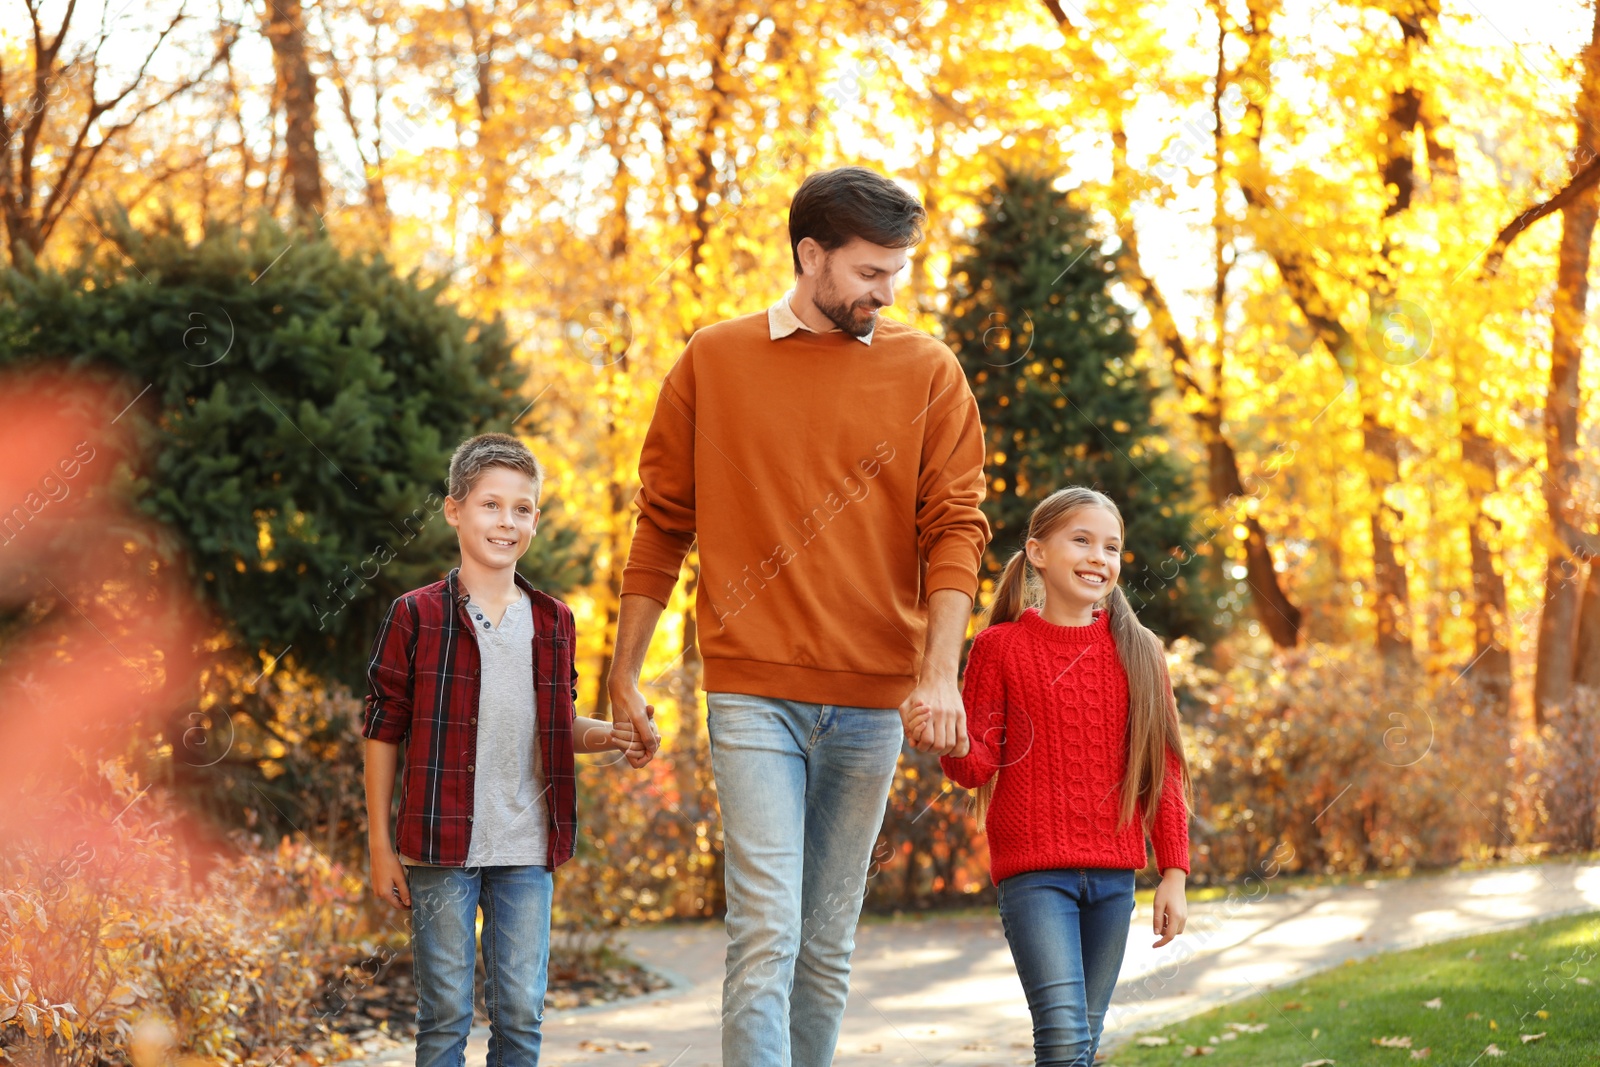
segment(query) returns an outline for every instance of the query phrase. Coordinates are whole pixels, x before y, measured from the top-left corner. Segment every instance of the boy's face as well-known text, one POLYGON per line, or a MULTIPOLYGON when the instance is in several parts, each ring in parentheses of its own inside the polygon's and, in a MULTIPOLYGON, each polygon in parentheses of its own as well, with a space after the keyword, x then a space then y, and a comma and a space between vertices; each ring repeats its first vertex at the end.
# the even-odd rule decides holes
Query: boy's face
POLYGON ((496 466, 484 470, 463 503, 446 496, 444 507, 447 522, 456 527, 463 556, 486 568, 495 569, 512 566, 526 551, 536 530, 539 515, 534 478, 515 470, 496 466))

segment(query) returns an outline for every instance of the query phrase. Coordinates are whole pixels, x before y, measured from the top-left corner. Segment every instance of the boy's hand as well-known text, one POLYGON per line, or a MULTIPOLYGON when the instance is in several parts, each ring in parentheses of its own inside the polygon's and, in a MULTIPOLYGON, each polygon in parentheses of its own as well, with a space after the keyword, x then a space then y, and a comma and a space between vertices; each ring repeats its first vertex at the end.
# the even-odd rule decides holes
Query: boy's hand
MULTIPOLYGON (((631 719, 625 717, 613 722, 611 737, 613 746, 624 755, 631 767, 639 768, 651 761, 652 754, 631 719)), ((647 715, 653 719, 654 707, 647 706, 647 715)))
POLYGON ((1159 939, 1151 947, 1162 947, 1183 931, 1186 923, 1187 908, 1185 896, 1186 875, 1181 868, 1167 868, 1154 895, 1153 920, 1153 931, 1159 939))
POLYGON ((393 849, 380 850, 375 848, 370 852, 370 862, 374 892, 378 899, 398 910, 409 909, 412 904, 403 864, 393 849))

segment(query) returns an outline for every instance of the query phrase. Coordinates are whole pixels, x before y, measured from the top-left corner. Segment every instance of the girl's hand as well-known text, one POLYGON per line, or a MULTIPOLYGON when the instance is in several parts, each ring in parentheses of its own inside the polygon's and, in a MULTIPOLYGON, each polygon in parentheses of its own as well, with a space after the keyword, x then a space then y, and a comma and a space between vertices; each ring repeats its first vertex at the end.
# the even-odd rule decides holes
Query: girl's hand
MULTIPOLYGON (((921 701, 916 701, 910 710, 910 719, 920 732, 933 719, 933 710, 921 701)), ((966 737, 966 732, 964 728, 955 741, 955 747, 945 754, 954 760, 964 760, 974 747, 966 737)), ((910 728, 905 733, 910 737, 910 728)))
POLYGON ((1153 913, 1153 931, 1159 939, 1151 947, 1158 948, 1164 946, 1184 930, 1187 914, 1185 894, 1186 874, 1181 868, 1167 868, 1155 893, 1153 913))
POLYGON ((903 721, 903 727, 906 738, 912 743, 913 747, 920 748, 921 742, 921 733, 931 717, 931 711, 926 704, 919 701, 912 705, 910 712, 903 721))
MULTIPOLYGON (((913 703, 910 715, 904 724, 906 736, 912 743, 914 748, 920 748, 924 738, 920 736, 928 726, 932 718, 932 709, 924 702, 919 700, 913 703)), ((951 758, 962 759, 970 753, 970 745, 964 729, 959 738, 957 747, 948 753, 951 758)))

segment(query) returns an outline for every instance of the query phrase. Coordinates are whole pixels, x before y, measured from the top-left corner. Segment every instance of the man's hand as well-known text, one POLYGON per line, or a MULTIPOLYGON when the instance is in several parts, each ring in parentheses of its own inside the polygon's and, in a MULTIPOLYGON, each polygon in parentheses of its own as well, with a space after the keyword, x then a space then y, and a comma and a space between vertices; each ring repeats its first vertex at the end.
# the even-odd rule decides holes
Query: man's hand
POLYGON ((411 900, 403 864, 392 848, 373 847, 370 851, 370 861, 373 889, 378 899, 398 910, 410 909, 411 900))
MULTIPOLYGON (((624 716, 613 721, 611 738, 613 746, 624 755, 631 767, 640 768, 649 762, 652 757, 645 744, 645 736, 641 737, 630 717, 624 716)), ((646 713, 653 719, 654 710, 652 705, 646 705, 646 713)), ((653 720, 650 727, 654 730, 653 720)))
POLYGON ((613 676, 609 685, 614 733, 625 725, 630 734, 628 743, 638 746, 638 753, 628 752, 628 762, 635 768, 645 766, 659 749, 660 735, 653 721, 654 707, 646 703, 636 683, 613 676))
POLYGON ((960 692, 953 677, 940 676, 922 678, 899 708, 905 735, 915 749, 947 756, 957 749, 966 750, 966 716, 960 692))

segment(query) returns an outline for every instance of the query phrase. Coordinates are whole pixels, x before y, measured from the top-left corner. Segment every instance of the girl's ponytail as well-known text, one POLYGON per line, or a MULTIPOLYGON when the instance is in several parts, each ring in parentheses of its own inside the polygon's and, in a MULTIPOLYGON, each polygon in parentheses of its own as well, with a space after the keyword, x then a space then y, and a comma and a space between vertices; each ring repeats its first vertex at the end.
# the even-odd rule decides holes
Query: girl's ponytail
POLYGON ((1167 750, 1183 754, 1176 703, 1172 694, 1165 657, 1159 638, 1140 622, 1120 586, 1114 586, 1107 596, 1109 627, 1128 681, 1129 698, 1128 733, 1128 757, 1117 826, 1125 826, 1143 806, 1142 827, 1147 834, 1152 828, 1163 788, 1176 786, 1186 807, 1191 788, 1187 760, 1179 759, 1183 777, 1179 783, 1164 782, 1167 750))
POLYGON ((1013 553, 1005 565, 996 586, 996 592, 985 616, 985 627, 998 623, 1016 621, 1030 603, 1027 575, 1028 562, 1024 551, 1019 550, 1013 553))

